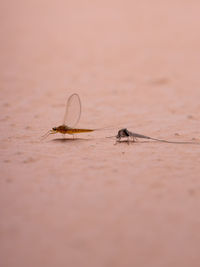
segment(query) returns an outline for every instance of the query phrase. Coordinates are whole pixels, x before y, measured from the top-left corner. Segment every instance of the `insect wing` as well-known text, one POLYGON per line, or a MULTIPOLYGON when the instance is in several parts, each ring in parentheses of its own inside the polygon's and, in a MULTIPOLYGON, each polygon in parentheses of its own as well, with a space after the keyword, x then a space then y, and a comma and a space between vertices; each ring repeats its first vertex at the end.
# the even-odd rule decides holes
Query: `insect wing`
POLYGON ((69 126, 71 128, 75 127, 79 121, 80 120, 81 112, 81 102, 78 94, 72 94, 68 99, 65 113, 64 117, 63 124, 69 126))

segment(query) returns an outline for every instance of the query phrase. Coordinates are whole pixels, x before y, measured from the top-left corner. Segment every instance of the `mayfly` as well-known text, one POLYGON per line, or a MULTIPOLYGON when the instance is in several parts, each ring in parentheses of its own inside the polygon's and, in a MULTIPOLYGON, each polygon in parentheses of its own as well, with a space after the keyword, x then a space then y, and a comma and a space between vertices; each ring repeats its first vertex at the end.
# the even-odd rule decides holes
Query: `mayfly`
POLYGON ((96 130, 98 129, 89 129, 75 128, 78 123, 80 119, 81 113, 81 102, 78 94, 74 93, 76 94, 72 94, 68 99, 65 112, 63 121, 62 125, 55 127, 54 127, 46 133, 43 137, 46 137, 52 134, 60 133, 64 135, 66 134, 70 134, 73 135, 79 133, 91 132, 96 130))
POLYGON ((149 139, 152 140, 166 143, 181 144, 199 144, 200 146, 200 143, 187 141, 171 141, 160 139, 154 138, 147 136, 135 133, 130 131, 125 128, 124 128, 120 130, 119 130, 117 135, 115 136, 118 142, 120 142, 121 138, 127 138, 128 143, 131 139, 132 142, 134 142, 138 139, 137 138, 149 139))

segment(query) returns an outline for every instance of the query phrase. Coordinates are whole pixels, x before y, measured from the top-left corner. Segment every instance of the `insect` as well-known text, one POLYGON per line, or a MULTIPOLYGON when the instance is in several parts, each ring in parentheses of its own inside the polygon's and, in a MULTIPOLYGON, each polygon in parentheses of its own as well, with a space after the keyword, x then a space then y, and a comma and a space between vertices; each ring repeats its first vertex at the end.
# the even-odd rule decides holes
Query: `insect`
POLYGON ((137 138, 149 139, 161 142, 169 143, 180 144, 200 144, 200 143, 193 142, 177 141, 171 141, 160 139, 154 138, 147 136, 135 133, 130 131, 125 128, 124 128, 120 130, 119 130, 117 135, 115 136, 118 142, 120 142, 121 138, 127 138, 128 143, 129 142, 131 138, 132 140, 130 141, 134 142, 138 139, 137 138))
POLYGON ((69 134, 73 135, 77 133, 80 133, 91 132, 99 129, 85 129, 75 128, 78 123, 80 119, 81 113, 81 102, 78 94, 74 93, 76 94, 72 94, 68 99, 65 112, 63 121, 62 125, 55 127, 54 127, 46 133, 43 137, 45 138, 51 134, 62 133, 60 134, 66 135, 64 134, 69 134))

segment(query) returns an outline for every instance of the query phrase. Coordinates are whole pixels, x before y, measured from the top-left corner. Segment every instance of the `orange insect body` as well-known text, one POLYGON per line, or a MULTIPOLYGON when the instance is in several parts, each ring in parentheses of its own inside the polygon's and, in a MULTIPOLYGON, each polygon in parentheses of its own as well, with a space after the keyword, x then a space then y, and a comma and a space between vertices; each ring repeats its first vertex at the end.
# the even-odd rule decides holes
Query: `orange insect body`
POLYGON ((91 132, 95 130, 90 129, 85 129, 71 128, 65 125, 63 125, 53 128, 54 131, 64 134, 74 134, 78 133, 91 132))
POLYGON ((79 121, 81 114, 81 102, 79 97, 78 94, 72 94, 68 99, 67 103, 66 110, 64 117, 63 124, 57 127, 54 127, 46 133, 43 137, 45 137, 45 138, 51 134, 61 133, 62 134, 73 134, 89 132, 95 131, 95 129, 83 129, 75 128, 75 127, 79 121))

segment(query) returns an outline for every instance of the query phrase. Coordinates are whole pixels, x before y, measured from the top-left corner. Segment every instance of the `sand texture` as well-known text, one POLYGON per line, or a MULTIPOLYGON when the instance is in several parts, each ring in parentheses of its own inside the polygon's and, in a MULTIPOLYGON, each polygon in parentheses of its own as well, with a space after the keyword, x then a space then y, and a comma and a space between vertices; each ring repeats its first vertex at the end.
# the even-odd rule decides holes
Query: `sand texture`
POLYGON ((125 141, 115 145, 115 139, 106 137, 116 135, 121 126, 138 133, 168 140, 200 142, 200 34, 200 2, 195 0, 187 1, 172 0, 166 1, 100 0, 60 0, 56 1, 44 0, 0 1, 0 49, 1 53, 0 68, 0 126, 1 130, 0 145, 1 174, 0 183, 0 267, 189 267, 200 267, 200 145, 180 145, 161 143, 142 139, 128 145, 125 141), (61 134, 53 135, 41 141, 41 136, 53 127, 62 123, 67 99, 73 92, 79 94, 82 102, 82 113, 79 127, 88 128, 100 128, 110 126, 110 129, 77 135, 74 140, 70 135, 64 141, 61 134))

